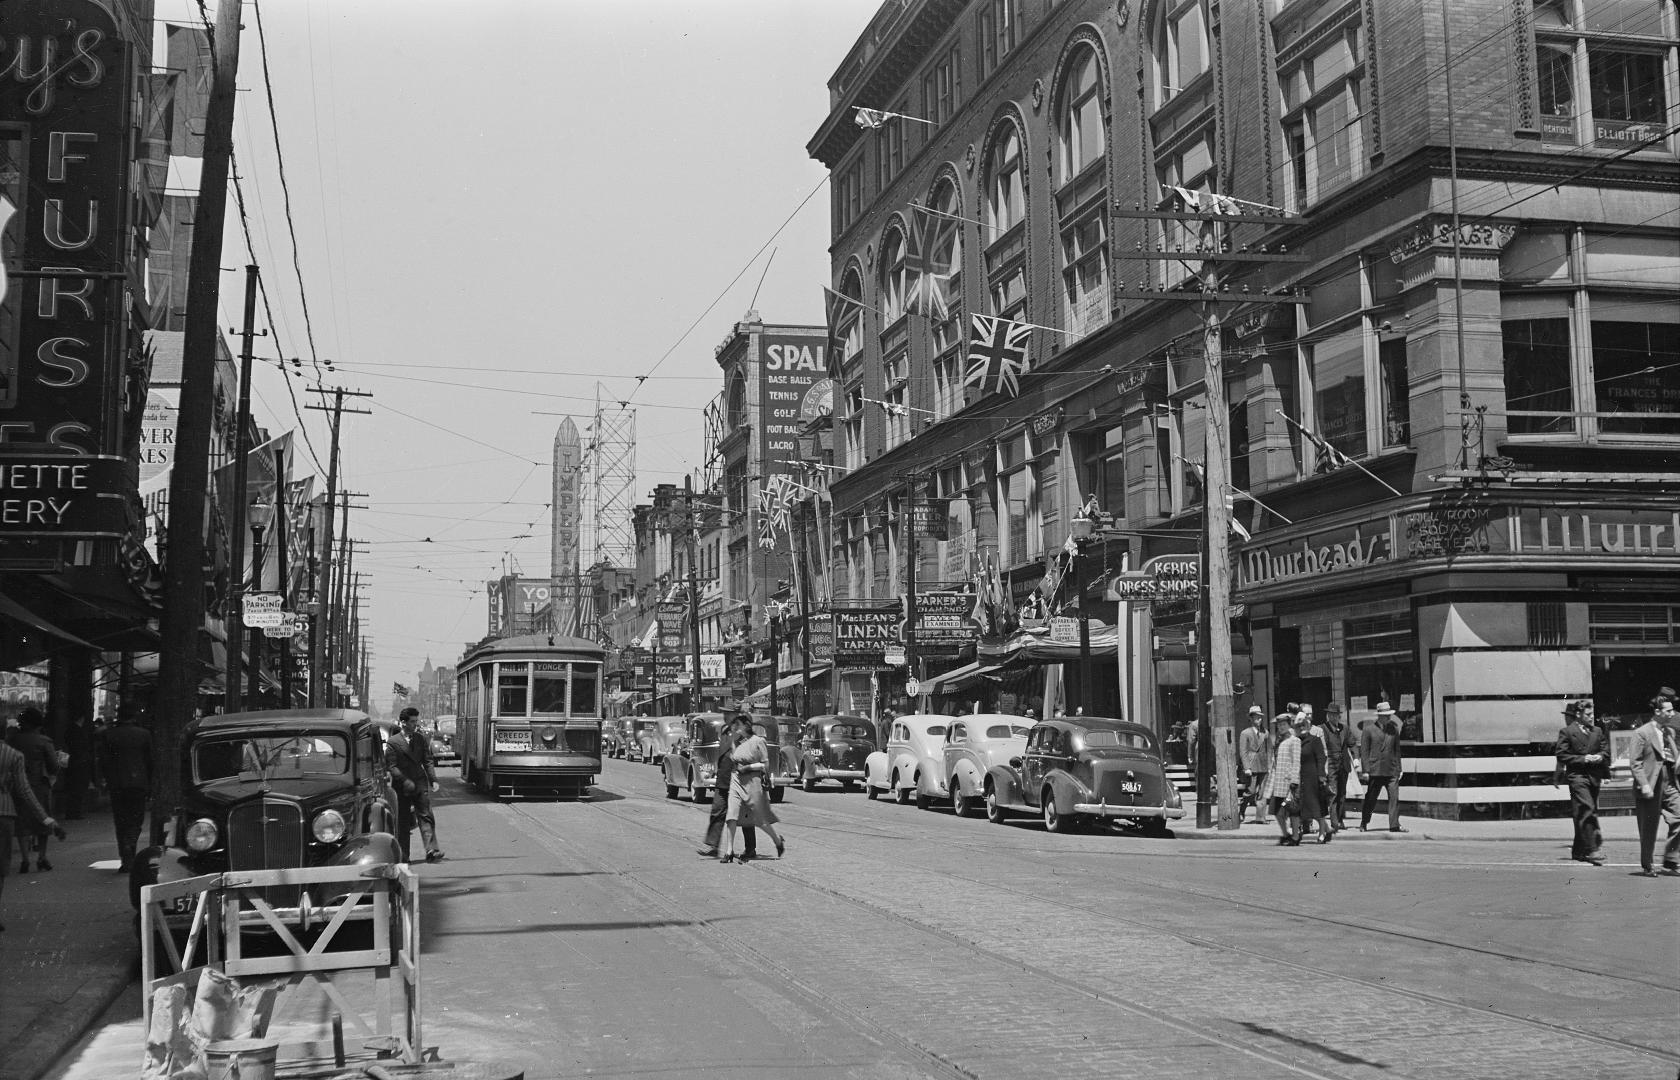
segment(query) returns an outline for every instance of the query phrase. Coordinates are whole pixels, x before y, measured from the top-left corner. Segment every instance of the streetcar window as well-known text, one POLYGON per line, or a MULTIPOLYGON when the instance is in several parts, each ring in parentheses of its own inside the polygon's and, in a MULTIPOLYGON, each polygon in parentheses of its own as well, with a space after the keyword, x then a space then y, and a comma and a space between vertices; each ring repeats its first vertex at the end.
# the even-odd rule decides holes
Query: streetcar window
POLYGON ((598 679, 595 668, 574 667, 571 688, 570 715, 589 717, 598 715, 599 708, 597 702, 598 679))
POLYGON ((534 666, 532 685, 532 714, 565 714, 567 672, 565 663, 547 662, 536 662, 534 666))
POLYGON ((497 682, 498 689, 497 704, 497 714, 502 717, 520 717, 529 715, 529 680, 528 665, 503 663, 498 665, 497 682))

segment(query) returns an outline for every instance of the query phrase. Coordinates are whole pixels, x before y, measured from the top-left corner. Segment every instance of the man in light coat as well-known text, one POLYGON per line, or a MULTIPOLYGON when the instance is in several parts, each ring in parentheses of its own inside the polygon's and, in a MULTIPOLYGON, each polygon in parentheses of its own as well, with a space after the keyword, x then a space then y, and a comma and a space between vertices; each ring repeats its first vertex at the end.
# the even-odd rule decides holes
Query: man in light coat
POLYGON ((1387 701, 1378 701, 1376 708, 1376 717, 1361 729, 1359 741, 1360 779, 1366 787, 1362 809, 1360 831, 1367 831, 1379 794, 1386 786, 1388 799, 1389 831, 1397 833, 1408 832, 1400 823, 1398 785, 1403 772, 1400 744, 1400 728, 1396 712, 1387 701))
POLYGON ((1668 823, 1668 839, 1664 849, 1663 868, 1670 872, 1680 872, 1680 789, 1675 780, 1677 751, 1673 730, 1669 725, 1674 720, 1674 706, 1671 699, 1659 695, 1652 703, 1653 715, 1634 731, 1629 755, 1634 791, 1634 810, 1639 834, 1641 871, 1647 876, 1656 876, 1653 859, 1659 821, 1666 819, 1668 823))
POLYGON ((1267 800, 1265 794, 1267 775, 1270 768, 1273 747, 1262 708, 1257 705, 1249 708, 1250 727, 1242 731, 1239 740, 1240 763, 1246 778, 1246 785, 1239 807, 1239 821, 1247 803, 1254 802, 1256 809, 1256 823, 1267 824, 1267 800))

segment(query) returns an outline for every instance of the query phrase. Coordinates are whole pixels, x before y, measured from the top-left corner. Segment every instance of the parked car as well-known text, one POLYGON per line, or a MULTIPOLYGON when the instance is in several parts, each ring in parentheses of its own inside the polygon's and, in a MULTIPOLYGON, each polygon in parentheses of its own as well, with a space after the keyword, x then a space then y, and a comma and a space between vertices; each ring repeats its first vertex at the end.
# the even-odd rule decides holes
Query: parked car
MULTIPOLYGON (((394 828, 396 800, 389 783, 381 733, 364 712, 338 709, 298 709, 211 715, 191 722, 183 733, 181 755, 181 802, 174 814, 171 846, 144 849, 132 862, 129 881, 130 899, 137 911, 143 886, 219 872, 330 866, 369 866, 403 861, 394 828)), ((310 896, 300 886, 273 886, 265 898, 284 922, 339 898, 310 896)), ((179 902, 166 914, 171 930, 184 930, 192 918, 189 905, 179 902)))
POLYGON ((623 744, 623 728, 624 720, 620 718, 609 718, 603 721, 601 735, 601 754, 603 758, 615 758, 622 756, 623 744))
POLYGON ((1028 734, 1036 721, 1010 714, 969 714, 951 719, 942 749, 945 784, 954 811, 960 818, 977 812, 983 801, 985 776, 994 766, 1007 764, 1011 759, 1024 754, 1028 734))
POLYGON ((870 753, 865 763, 864 790, 870 799, 889 792, 901 803, 907 803, 914 796, 917 806, 926 810, 936 798, 942 800, 947 797, 942 749, 951 717, 935 714, 911 714, 894 719, 889 729, 887 748, 870 753))
POLYGON ((663 756, 662 765, 667 798, 676 798, 684 788, 694 802, 706 802, 715 786, 718 756, 724 751, 721 742, 723 728, 727 719, 724 713, 695 713, 686 718, 683 732, 663 756))
POLYGON ((651 760, 647 757, 653 729, 657 726, 657 718, 639 716, 630 719, 630 727, 624 747, 624 758, 631 761, 644 761, 651 760))
POLYGON ((460 764, 460 755, 455 743, 456 727, 456 719, 451 716, 439 718, 433 722, 433 729, 428 736, 433 759, 436 764, 460 764))
POLYGON ((872 723, 865 717, 846 714, 829 714, 814 717, 803 727, 799 746, 800 755, 799 776, 804 791, 813 791, 819 781, 832 780, 839 781, 844 789, 849 790, 855 782, 863 779, 866 759, 877 747, 872 723))
POLYGON ((765 739, 770 751, 770 763, 768 778, 771 785, 769 795, 773 803, 781 802, 788 787, 799 782, 801 720, 797 717, 755 713, 751 715, 755 732, 765 739))
POLYGON ((1168 821, 1185 816, 1179 795, 1165 777, 1160 751, 1152 733, 1142 726, 1117 719, 1079 716, 1041 721, 1031 729, 1022 755, 988 769, 983 790, 988 819, 1001 825, 1013 813, 1038 813, 1049 832, 1067 832, 1088 822, 1115 819, 1133 822, 1152 834, 1165 835, 1168 821))
POLYGON ((686 718, 682 716, 662 716, 655 719, 655 723, 646 730, 643 748, 644 760, 655 765, 660 765, 668 750, 683 736, 686 729, 686 718))

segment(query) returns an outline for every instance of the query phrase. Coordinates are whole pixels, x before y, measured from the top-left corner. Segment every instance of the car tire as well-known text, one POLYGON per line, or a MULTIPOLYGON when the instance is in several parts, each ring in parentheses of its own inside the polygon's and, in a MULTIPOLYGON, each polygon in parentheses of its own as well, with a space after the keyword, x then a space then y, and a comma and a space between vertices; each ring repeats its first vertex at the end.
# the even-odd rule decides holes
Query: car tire
POLYGON ((1146 821, 1142 824, 1141 830, 1146 837, 1168 839, 1173 837, 1173 833, 1164 820, 1153 819, 1146 821))
POLYGON ((1074 830, 1077 822, 1074 815, 1063 815, 1057 810, 1053 791, 1047 787, 1041 794, 1041 810, 1043 822, 1047 833, 1065 834, 1074 830))
POLYGON ((929 809, 932 805, 933 801, 932 797, 922 792, 918 789, 915 793, 915 801, 917 808, 924 811, 929 809))
POLYGON ((710 801, 710 790, 705 787, 694 787, 692 790, 692 801, 698 804, 707 803, 710 801))
POLYGON ((864 784, 864 790, 867 798, 872 801, 878 800, 881 790, 870 784, 866 780, 864 784))
POLYGON ((999 804, 994 786, 989 781, 984 788, 984 800, 987 819, 994 824, 1003 825, 1007 818, 1007 811, 999 804))
POLYGON ((667 799, 676 799, 679 795, 679 787, 668 782, 665 786, 667 799))
POLYGON ((969 816, 969 800, 963 795, 960 787, 953 778, 950 789, 952 810, 956 817, 961 818, 969 816))
POLYGON ((900 777, 895 773, 891 780, 891 788, 894 799, 899 805, 907 805, 911 800, 911 790, 901 786, 900 777))
POLYGON ((783 802, 786 790, 786 786, 775 786, 770 790, 769 797, 770 802, 774 804, 778 804, 783 802))
POLYGON ((813 775, 802 770, 800 779, 802 790, 808 793, 815 792, 817 781, 813 775))

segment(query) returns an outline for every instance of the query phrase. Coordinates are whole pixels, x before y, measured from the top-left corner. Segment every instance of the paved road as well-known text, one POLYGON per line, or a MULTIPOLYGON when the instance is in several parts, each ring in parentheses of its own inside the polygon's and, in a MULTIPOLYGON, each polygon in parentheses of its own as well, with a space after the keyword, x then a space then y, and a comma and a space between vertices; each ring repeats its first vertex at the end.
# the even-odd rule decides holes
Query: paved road
POLYGON ((1596 870, 1567 861, 1567 822, 1552 841, 1505 842, 1346 834, 1332 845, 1279 848, 1261 839, 1157 840, 1113 834, 1048 835, 1035 821, 999 826, 830 790, 791 793, 780 809, 790 842, 786 860, 728 867, 693 855, 705 810, 667 798, 655 768, 611 760, 592 801, 491 803, 449 781, 438 814, 450 861, 422 868, 426 1040, 452 1059, 516 1059, 533 1080, 570 1076, 649 1077, 1284 1077, 1670 1077, 1680 1068, 1680 936, 1672 931, 1680 880, 1633 878, 1631 844, 1612 845, 1612 866, 1596 870))

